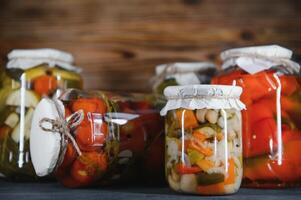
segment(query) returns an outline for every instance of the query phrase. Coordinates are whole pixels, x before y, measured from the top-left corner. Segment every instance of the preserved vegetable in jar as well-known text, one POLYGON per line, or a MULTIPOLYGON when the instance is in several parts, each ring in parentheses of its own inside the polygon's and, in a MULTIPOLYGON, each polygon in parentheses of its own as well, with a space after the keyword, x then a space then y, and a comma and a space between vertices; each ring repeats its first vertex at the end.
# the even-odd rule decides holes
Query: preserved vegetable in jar
POLYGON ((243 88, 241 99, 246 105, 247 109, 242 113, 243 125, 243 138, 244 172, 243 187, 275 188, 290 187, 300 185, 301 181, 301 159, 296 152, 301 148, 301 94, 299 70, 301 66, 291 60, 292 55, 292 51, 276 45, 266 46, 250 47, 227 50, 220 55, 223 61, 223 72, 212 80, 212 84, 235 84, 243 88))
POLYGON ((161 176, 164 171, 164 159, 163 154, 158 154, 158 152, 164 151, 164 143, 160 142, 159 136, 163 134, 164 120, 160 117, 159 112, 152 104, 150 95, 138 94, 119 94, 115 93, 98 91, 90 92, 81 91, 72 89, 67 91, 58 99, 43 99, 38 105, 33 117, 32 129, 30 141, 33 164, 37 175, 42 176, 54 173, 57 178, 64 186, 72 188, 111 184, 123 182, 128 183, 141 177, 154 179, 161 176))
POLYGON ((68 53, 52 49, 34 49, 32 50, 14 50, 8 54, 8 62, 5 69, 1 70, 0 105, 0 171, 7 179, 22 180, 32 180, 37 178, 34 172, 30 157, 29 148, 29 142, 32 116, 39 101, 43 96, 54 97, 60 95, 67 87, 82 88, 82 80, 79 74, 80 68, 73 66, 73 56, 68 53))
POLYGON ((189 85, 187 86, 171 86, 166 88, 164 93, 168 101, 166 105, 161 111, 161 115, 165 115, 166 146, 165 153, 166 156, 165 161, 166 178, 171 189, 178 192, 206 195, 216 195, 231 194, 237 192, 240 186, 242 178, 242 152, 241 129, 241 109, 244 109, 244 104, 240 102, 239 97, 242 91, 241 87, 231 86, 201 85, 189 85))
POLYGON ((153 92, 159 97, 164 97, 163 92, 166 87, 171 86, 181 85, 202 84, 206 84, 210 83, 211 78, 215 75, 216 69, 215 64, 210 62, 179 62, 177 63, 173 63, 158 65, 156 68, 156 75, 153 79, 153 92))

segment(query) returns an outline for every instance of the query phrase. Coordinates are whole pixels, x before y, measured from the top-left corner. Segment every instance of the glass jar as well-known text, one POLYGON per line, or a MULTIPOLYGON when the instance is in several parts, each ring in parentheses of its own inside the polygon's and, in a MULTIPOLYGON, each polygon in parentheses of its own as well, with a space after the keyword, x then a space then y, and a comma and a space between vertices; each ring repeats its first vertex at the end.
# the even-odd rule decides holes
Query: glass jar
POLYGON ((73 61, 73 56, 68 53, 52 49, 36 49, 34 50, 14 50, 8 54, 8 62, 5 69, 1 73, 0 104, 0 173, 4 174, 8 179, 21 180, 31 180, 37 178, 34 172, 29 152, 29 141, 32 117, 35 109, 41 97, 46 96, 52 97, 57 96, 64 90, 69 87, 82 88, 82 80, 79 74, 80 69, 72 65, 73 61))
POLYGON ((246 104, 247 110, 242 112, 243 122, 243 135, 244 177, 243 186, 247 187, 266 188, 275 188, 290 187, 300 185, 301 181, 301 157, 296 153, 301 147, 301 92, 299 71, 300 66, 291 60, 292 51, 276 45, 264 46, 242 48, 227 50, 220 55, 224 62, 223 67, 224 71, 212 80, 212 84, 230 84, 235 83, 243 88, 243 93, 240 99, 246 104))
POLYGON ((231 194, 237 192, 240 186, 242 177, 242 152, 241 129, 241 109, 244 109, 244 104, 240 102, 239 97, 242 91, 241 87, 231 86, 203 85, 190 85, 186 86, 170 86, 165 89, 164 94, 168 101, 166 105, 161 111, 161 115, 165 115, 166 122, 165 129, 166 138, 165 161, 165 168, 166 178, 171 189, 177 192, 205 195, 216 195, 231 194))
POLYGON ((118 183, 122 182, 129 183, 134 180, 140 180, 147 173, 149 178, 154 179, 164 173, 164 155, 157 152, 164 151, 164 142, 157 141, 164 129, 164 121, 160 116, 158 111, 152 104, 150 96, 139 94, 120 94, 96 91, 92 92, 87 92, 76 90, 70 90, 65 93, 57 100, 43 99, 38 105, 33 117, 32 131, 30 140, 31 150, 31 155, 36 173, 40 176, 44 176, 53 172, 57 178, 64 186, 72 188, 81 187, 86 187, 94 185, 104 185, 118 183))
POLYGON ((158 65, 156 68, 156 75, 153 79, 153 91, 156 95, 160 97, 164 97, 163 92, 166 87, 171 86, 182 85, 201 84, 205 84, 210 83, 211 78, 215 75, 216 69, 215 64, 210 62, 185 62, 181 63, 173 63, 158 65))

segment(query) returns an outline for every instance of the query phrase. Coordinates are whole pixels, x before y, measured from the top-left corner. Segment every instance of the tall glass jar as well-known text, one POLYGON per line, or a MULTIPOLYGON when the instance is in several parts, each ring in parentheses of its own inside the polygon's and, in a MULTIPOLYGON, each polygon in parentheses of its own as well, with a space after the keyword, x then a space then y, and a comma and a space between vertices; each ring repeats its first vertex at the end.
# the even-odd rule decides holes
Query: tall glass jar
POLYGON ((52 49, 34 49, 32 50, 14 50, 8 54, 8 62, 5 69, 1 73, 0 103, 0 172, 9 179, 20 180, 31 180, 36 178, 31 161, 29 150, 29 142, 32 116, 39 101, 43 96, 54 97, 60 95, 65 89, 70 87, 77 88, 82 88, 82 80, 79 74, 80 69, 73 65, 73 56, 68 53, 52 49))
POLYGON ((244 109, 244 105, 239 99, 242 88, 234 86, 200 85, 189 85, 187 86, 171 86, 166 88, 164 93, 168 101, 166 105, 161 111, 161 115, 165 115, 166 127, 165 125, 166 139, 165 162, 166 178, 171 189, 177 192, 205 195, 216 195, 231 194, 237 192, 240 186, 242 177, 242 152, 241 129, 241 109, 244 109))
POLYGON ((152 97, 148 95, 136 94, 119 94, 99 91, 89 92, 74 90, 68 90, 58 100, 43 99, 38 105, 33 117, 30 142, 31 154, 35 170, 39 176, 43 176, 54 173, 59 181, 66 187, 86 187, 94 185, 103 185, 123 182, 129 183, 133 180, 138 180, 142 177, 146 178, 145 174, 150 178, 154 180, 164 172, 164 159, 163 154, 157 153, 164 151, 164 144, 156 141, 163 131, 164 121, 160 116, 158 110, 153 106, 151 101, 152 97))
POLYGON ((153 79, 153 92, 160 98, 164 97, 163 92, 166 87, 171 86, 181 85, 202 84, 206 84, 210 83, 211 78, 215 75, 216 71, 215 64, 210 62, 178 62, 176 63, 171 63, 158 65, 155 70, 156 75, 153 79))
POLYGON ((243 93, 240 99, 246 104, 247 110, 243 112, 243 138, 244 160, 244 180, 243 185, 247 187, 270 188, 278 188, 296 186, 301 184, 301 157, 296 153, 301 147, 301 92, 299 70, 301 66, 291 60, 292 51, 276 45, 270 46, 261 46, 232 49, 222 52, 221 57, 224 63, 222 67, 225 71, 211 81, 214 84, 231 84, 235 83, 243 88, 243 93))

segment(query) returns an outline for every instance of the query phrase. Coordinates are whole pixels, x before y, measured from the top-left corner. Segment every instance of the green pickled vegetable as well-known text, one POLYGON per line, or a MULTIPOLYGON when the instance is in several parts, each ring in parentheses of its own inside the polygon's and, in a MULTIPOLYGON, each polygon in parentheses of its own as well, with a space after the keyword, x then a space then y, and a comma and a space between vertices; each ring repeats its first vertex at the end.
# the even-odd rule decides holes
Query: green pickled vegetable
POLYGON ((200 160, 204 158, 204 155, 195 150, 187 149, 188 155, 190 162, 192 165, 195 164, 200 160))
POLYGON ((210 174, 203 172, 197 174, 197 181, 199 185, 209 185, 219 183, 224 181, 224 175, 220 173, 214 173, 210 174))
POLYGON ((179 84, 176 82, 176 79, 172 78, 169 79, 166 79, 160 84, 159 85, 156 90, 156 91, 158 94, 162 94, 163 96, 164 89, 169 86, 175 86, 179 84))

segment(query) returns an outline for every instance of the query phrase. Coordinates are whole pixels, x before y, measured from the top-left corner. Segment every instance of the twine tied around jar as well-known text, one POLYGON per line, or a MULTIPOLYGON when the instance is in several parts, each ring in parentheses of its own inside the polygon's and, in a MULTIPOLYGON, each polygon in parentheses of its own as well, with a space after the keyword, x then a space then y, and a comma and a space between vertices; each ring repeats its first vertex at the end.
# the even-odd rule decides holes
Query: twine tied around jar
POLYGON ((46 117, 42 119, 39 121, 39 125, 42 130, 46 132, 59 133, 65 138, 61 140, 62 142, 64 152, 66 149, 66 144, 64 139, 69 139, 70 140, 78 155, 81 157, 82 153, 77 143, 74 138, 70 132, 70 130, 75 128, 76 127, 82 122, 84 118, 84 114, 83 110, 79 110, 74 113, 65 119, 62 109, 61 109, 59 104, 56 99, 49 99, 54 103, 57 113, 58 111, 59 118, 57 119, 51 119, 46 117))

